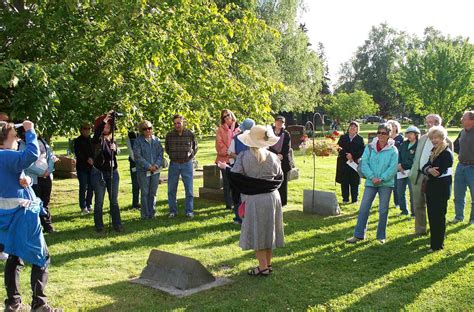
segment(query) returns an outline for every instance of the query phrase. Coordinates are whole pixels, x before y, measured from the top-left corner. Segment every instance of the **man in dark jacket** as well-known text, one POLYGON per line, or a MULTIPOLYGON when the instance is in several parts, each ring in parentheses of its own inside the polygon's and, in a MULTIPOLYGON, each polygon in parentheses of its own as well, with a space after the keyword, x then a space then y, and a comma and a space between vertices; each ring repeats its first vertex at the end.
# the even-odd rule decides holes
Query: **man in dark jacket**
POLYGON ((90 138, 91 127, 89 123, 83 123, 80 130, 81 135, 74 140, 74 153, 76 157, 76 169, 79 182, 79 207, 84 214, 90 213, 93 209, 92 207, 93 189, 91 179, 91 170, 93 166, 94 151, 91 136, 90 138))

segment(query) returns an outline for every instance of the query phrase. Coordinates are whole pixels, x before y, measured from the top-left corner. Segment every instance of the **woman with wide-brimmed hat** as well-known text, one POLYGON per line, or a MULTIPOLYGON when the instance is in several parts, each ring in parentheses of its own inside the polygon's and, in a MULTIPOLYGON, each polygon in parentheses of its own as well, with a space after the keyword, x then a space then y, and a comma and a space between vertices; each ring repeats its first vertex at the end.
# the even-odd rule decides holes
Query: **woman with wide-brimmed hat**
MULTIPOLYGON (((244 144, 251 148, 239 154, 232 169, 229 168, 231 185, 239 190, 241 194, 242 205, 245 209, 240 238, 240 247, 244 250, 252 249, 256 251, 256 257, 258 261, 258 266, 248 271, 248 275, 261 276, 268 276, 272 270, 272 249, 284 246, 283 220, 281 200, 278 190, 281 184, 283 174, 278 156, 268 150, 269 147, 277 143, 279 138, 275 136, 272 128, 258 125, 244 132, 239 138, 244 144)), ((219 168, 226 168, 225 162, 218 162, 219 168)))

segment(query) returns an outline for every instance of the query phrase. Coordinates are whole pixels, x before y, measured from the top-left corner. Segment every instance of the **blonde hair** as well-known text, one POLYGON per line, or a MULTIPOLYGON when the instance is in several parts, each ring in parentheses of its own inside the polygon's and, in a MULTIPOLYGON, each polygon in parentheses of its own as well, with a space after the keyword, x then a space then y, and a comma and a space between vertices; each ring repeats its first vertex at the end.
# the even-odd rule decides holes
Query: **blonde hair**
POLYGON ((397 134, 401 132, 401 126, 399 122, 395 120, 388 120, 387 123, 391 125, 392 125, 392 129, 393 131, 396 126, 396 132, 397 134))
POLYGON ((263 163, 266 159, 268 155, 265 148, 250 147, 250 150, 252 154, 256 157, 257 161, 259 164, 263 163))
POLYGON ((445 128, 441 126, 434 126, 429 130, 428 134, 428 138, 431 139, 436 137, 442 139, 442 142, 432 150, 430 157, 430 161, 432 162, 436 158, 448 147, 448 143, 446 141, 447 136, 447 132, 445 128))

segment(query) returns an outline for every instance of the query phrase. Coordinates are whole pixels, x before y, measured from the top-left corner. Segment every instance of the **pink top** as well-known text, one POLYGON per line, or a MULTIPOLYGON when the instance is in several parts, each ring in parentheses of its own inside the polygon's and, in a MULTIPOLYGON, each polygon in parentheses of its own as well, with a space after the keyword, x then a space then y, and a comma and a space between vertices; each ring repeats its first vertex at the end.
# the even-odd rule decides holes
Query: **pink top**
POLYGON ((215 147, 217 152, 216 163, 219 161, 229 163, 228 149, 233 139, 234 133, 238 129, 235 129, 235 122, 230 127, 226 124, 222 124, 216 131, 216 138, 215 147))

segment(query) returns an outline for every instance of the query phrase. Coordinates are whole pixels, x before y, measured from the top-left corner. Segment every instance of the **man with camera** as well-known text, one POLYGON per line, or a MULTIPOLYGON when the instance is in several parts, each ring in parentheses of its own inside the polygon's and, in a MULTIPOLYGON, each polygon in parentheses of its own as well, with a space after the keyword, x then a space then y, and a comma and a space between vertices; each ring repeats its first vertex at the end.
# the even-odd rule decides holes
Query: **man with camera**
POLYGON ((112 221, 112 226, 115 231, 123 233, 123 229, 118 202, 119 174, 117 168, 117 161, 116 156, 118 149, 115 141, 113 138, 113 132, 115 125, 115 117, 118 115, 112 111, 96 119, 94 136, 92 142, 94 145, 94 158, 91 176, 92 183, 95 195, 94 210, 94 222, 96 231, 101 234, 104 230, 103 215, 103 205, 105 192, 109 193, 110 207, 110 213, 112 221))
POLYGON ((25 178, 24 171, 39 159, 39 147, 33 123, 27 120, 22 123, 25 133, 25 148, 21 151, 17 151, 17 135, 14 124, 0 121, 0 180, 2 184, 0 191, 0 243, 4 244, 5 250, 9 255, 5 265, 4 277, 6 290, 5 311, 29 311, 28 307, 22 302, 19 290, 20 278, 20 271, 24 265, 24 261, 32 264, 31 277, 32 298, 31 311, 37 312, 42 311, 62 311, 62 309, 55 309, 48 305, 46 296, 44 292, 48 277, 48 267, 50 258, 41 228, 39 215, 42 211, 42 205, 30 186, 32 180, 25 178))

